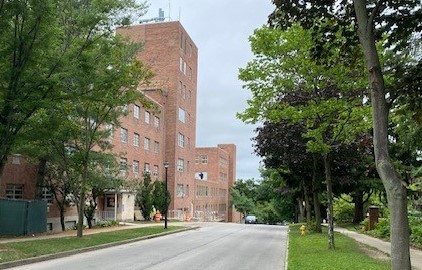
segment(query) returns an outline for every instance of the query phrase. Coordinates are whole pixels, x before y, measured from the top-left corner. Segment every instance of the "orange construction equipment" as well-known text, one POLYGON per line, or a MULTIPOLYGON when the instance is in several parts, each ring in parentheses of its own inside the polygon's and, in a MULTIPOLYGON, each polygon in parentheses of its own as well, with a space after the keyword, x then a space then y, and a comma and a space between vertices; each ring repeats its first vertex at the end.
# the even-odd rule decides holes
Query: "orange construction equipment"
POLYGON ((161 211, 157 210, 154 217, 155 222, 158 222, 156 223, 160 222, 161 216, 160 212, 161 211))

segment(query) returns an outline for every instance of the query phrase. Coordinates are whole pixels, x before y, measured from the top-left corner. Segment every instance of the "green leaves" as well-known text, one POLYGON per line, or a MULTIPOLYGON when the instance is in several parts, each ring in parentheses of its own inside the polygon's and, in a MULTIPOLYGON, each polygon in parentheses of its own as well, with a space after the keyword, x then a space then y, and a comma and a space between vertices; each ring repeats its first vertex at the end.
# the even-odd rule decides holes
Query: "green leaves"
POLYGON ((367 131, 370 127, 370 108, 362 102, 363 85, 367 84, 367 80, 363 73, 364 69, 356 63, 343 63, 340 48, 331 48, 330 61, 336 65, 328 66, 315 61, 312 55, 313 40, 311 34, 298 25, 294 24, 284 31, 264 27, 255 31, 250 38, 252 50, 256 57, 244 69, 240 69, 239 78, 245 82, 244 87, 251 91, 253 97, 247 101, 249 107, 237 116, 244 122, 251 123, 267 120, 274 123, 285 120, 293 124, 303 124, 307 130, 303 135, 307 140, 308 151, 324 153, 329 152, 332 145, 342 142, 351 142, 357 134, 367 131))

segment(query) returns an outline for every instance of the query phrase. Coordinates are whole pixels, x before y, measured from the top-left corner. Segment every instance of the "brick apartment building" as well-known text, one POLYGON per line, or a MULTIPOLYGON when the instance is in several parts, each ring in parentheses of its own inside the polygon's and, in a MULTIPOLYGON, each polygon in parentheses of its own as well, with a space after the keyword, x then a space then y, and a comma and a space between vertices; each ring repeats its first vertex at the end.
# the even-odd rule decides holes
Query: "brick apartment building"
POLYGON ((231 222, 235 222, 239 221, 234 214, 230 206, 230 200, 229 191, 230 187, 234 185, 236 178, 236 146, 233 144, 218 144, 217 147, 204 147, 196 148, 195 163, 196 196, 195 207, 195 211, 199 216, 203 215, 202 219, 211 221, 216 220, 221 220, 231 222))
MULTIPOLYGON (((159 109, 154 111, 146 109, 139 104, 128 104, 128 116, 121 120, 121 126, 115 128, 111 140, 114 146, 113 151, 117 153, 124 153, 120 158, 121 168, 128 168, 123 172, 128 179, 140 179, 144 171, 149 171, 154 181, 163 181, 165 177, 164 161, 168 161, 168 188, 172 199, 169 207, 170 217, 181 218, 187 215, 203 219, 211 215, 225 221, 236 221, 229 205, 229 189, 236 181, 236 146, 231 144, 220 144, 214 148, 196 148, 196 116, 198 49, 181 24, 177 21, 137 25, 117 30, 117 34, 127 37, 132 41, 143 43, 143 48, 138 54, 138 59, 150 66, 155 74, 152 85, 147 89, 140 89, 159 109), (203 162, 203 157, 207 157, 207 162, 203 162)), ((0 198, 5 197, 15 199, 34 199, 37 166, 29 164, 21 156, 11 156, 6 166, 0 185, 0 198), (31 173, 21 173, 26 171, 31 173)), ((107 193, 99 201, 97 217, 101 219, 134 220, 135 193, 129 190, 115 190, 107 193)), ((48 224, 53 231, 60 228, 57 208, 53 202, 51 194, 46 190, 43 194, 43 199, 49 201, 48 224)), ((71 206, 66 211, 66 227, 73 227, 77 219, 76 208, 71 206)))

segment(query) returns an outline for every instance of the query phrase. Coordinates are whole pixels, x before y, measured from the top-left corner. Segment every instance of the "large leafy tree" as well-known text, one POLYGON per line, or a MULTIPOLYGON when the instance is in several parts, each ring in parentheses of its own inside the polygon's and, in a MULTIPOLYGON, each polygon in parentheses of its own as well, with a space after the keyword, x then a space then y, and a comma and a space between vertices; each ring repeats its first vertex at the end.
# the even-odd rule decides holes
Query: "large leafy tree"
POLYGON ((246 215, 251 213, 254 209, 255 205, 254 197, 255 199, 255 189, 256 185, 253 179, 244 180, 238 179, 235 184, 230 190, 231 199, 231 203, 235 206, 235 208, 238 212, 242 213, 243 217, 246 217, 246 215))
MULTIPOLYGON (((82 238, 82 232, 87 193, 91 196, 90 202, 94 202, 92 196, 96 196, 102 189, 115 187, 100 184, 94 173, 100 165, 100 160, 106 160, 112 149, 112 145, 109 139, 114 127, 119 126, 119 119, 126 114, 126 106, 131 103, 140 102, 147 104, 146 100, 142 94, 137 88, 148 82, 152 75, 149 69, 135 59, 139 45, 128 43, 117 36, 104 36, 100 33, 93 44, 84 50, 78 58, 72 60, 74 68, 68 72, 74 76, 64 78, 61 82, 68 92, 72 92, 73 96, 59 103, 38 111, 31 119, 31 124, 22 130, 22 134, 28 135, 33 133, 32 129, 49 133, 48 139, 43 136, 37 141, 45 150, 42 157, 58 164, 77 202, 78 216, 78 236, 82 238), (47 131, 42 127, 53 127, 54 129, 47 131)), ((88 213, 89 217, 93 213, 88 213)))
POLYGON ((378 172, 386 190, 391 217, 391 239, 392 269, 410 269, 409 232, 407 209, 406 183, 398 176, 388 151, 388 118, 389 110, 386 100, 386 90, 383 70, 376 45, 377 41, 383 36, 388 36, 386 45, 393 45, 397 51, 407 46, 412 36, 422 30, 422 9, 418 0, 408 0, 404 1, 386 0, 367 1, 363 0, 321 1, 317 0, 303 1, 291 1, 273 0, 277 10, 270 16, 270 21, 274 26, 284 28, 289 27, 293 22, 298 22, 307 29, 311 29, 317 45, 314 49, 316 57, 326 58, 325 48, 332 46, 344 48, 345 55, 353 47, 360 44, 364 53, 362 59, 366 63, 371 91, 371 102, 373 110, 373 122, 375 158, 378 172), (335 22, 335 31, 324 25, 326 21, 335 22), (344 39, 337 39, 335 34, 340 30, 344 39))
MULTIPOLYGON (((76 63, 82 60, 84 52, 95 46, 99 46, 97 37, 113 37, 114 28, 130 22, 129 18, 145 12, 144 4, 138 4, 133 0, 84 1, 72 0, 68 1, 52 0, 14 0, 8 1, 0 0, 0 142, 0 176, 8 156, 16 145, 17 140, 21 138, 22 130, 28 123, 31 117, 41 109, 50 107, 75 96, 76 92, 64 82, 71 83, 74 78, 78 76, 76 69, 82 67, 76 63)), ((38 134, 33 134, 32 139, 36 138, 38 134)), ((84 73, 83 68, 78 71, 84 73)))
POLYGON ((136 101, 144 101, 143 95, 137 90, 139 83, 146 83, 152 74, 139 62, 135 58, 136 49, 125 44, 119 37, 105 38, 98 37, 96 44, 82 54, 82 61, 75 62, 79 67, 76 78, 65 82, 71 91, 75 93, 74 99, 66 104, 68 109, 63 116, 69 120, 68 142, 73 151, 73 169, 77 174, 75 191, 79 200, 78 209, 78 236, 82 236, 82 228, 85 203, 85 197, 91 186, 89 177, 90 167, 93 162, 93 158, 100 153, 106 154, 112 148, 109 139, 111 130, 106 127, 119 126, 119 118, 125 115, 127 105, 136 101))
POLYGON ((313 45, 312 36, 299 25, 293 25, 284 31, 264 27, 255 31, 254 35, 250 38, 252 49, 256 57, 245 69, 241 69, 239 78, 246 83, 245 87, 252 91, 253 98, 248 101, 249 107, 239 117, 244 121, 268 120, 274 122, 285 120, 293 124, 298 123, 304 126, 306 130, 302 135, 307 138, 306 151, 320 155, 324 158, 325 175, 327 190, 327 216, 329 227, 329 247, 334 249, 334 240, 332 211, 332 156, 333 150, 338 144, 353 141, 356 135, 368 128, 369 110, 363 103, 362 90, 361 86, 364 80, 361 72, 356 71, 357 63, 349 61, 346 66, 340 48, 333 48, 329 51, 331 67, 312 60, 311 51, 313 45))
POLYGON ((302 221, 303 207, 303 202, 305 202, 306 214, 308 224, 311 224, 311 205, 314 205, 315 225, 315 231, 321 232, 320 192, 320 183, 316 180, 321 178, 316 175, 317 171, 315 167, 316 156, 306 151, 306 139, 302 137, 306 130, 304 126, 299 124, 289 124, 286 120, 282 120, 276 123, 272 123, 268 121, 264 122, 263 126, 256 129, 257 135, 254 139, 255 145, 255 153, 259 156, 263 158, 264 164, 267 169, 276 169, 284 178, 291 195, 296 195, 300 212, 299 220, 302 221), (310 198, 310 194, 312 194, 312 204, 310 198))

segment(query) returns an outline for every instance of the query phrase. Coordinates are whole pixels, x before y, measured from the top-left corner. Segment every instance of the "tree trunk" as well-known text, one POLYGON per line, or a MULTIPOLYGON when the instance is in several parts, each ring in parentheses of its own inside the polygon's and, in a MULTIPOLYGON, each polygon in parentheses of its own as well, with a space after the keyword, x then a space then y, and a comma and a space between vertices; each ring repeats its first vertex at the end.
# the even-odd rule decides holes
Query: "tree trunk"
POLYGON ((371 14, 370 18, 366 7, 367 1, 363 0, 354 0, 354 5, 358 26, 358 36, 364 52, 367 68, 369 72, 369 78, 371 90, 372 115, 373 119, 373 137, 376 167, 387 194, 388 205, 390 213, 391 240, 392 270, 411 270, 409 243, 409 228, 407 212, 407 191, 405 185, 398 176, 388 152, 388 116, 389 112, 385 98, 385 87, 383 75, 376 47, 374 35, 374 24, 373 19, 376 14, 371 14))
POLYGON ((299 198, 297 199, 299 211, 298 222, 300 223, 304 221, 305 217, 303 202, 303 200, 299 198))
POLYGON ((328 234, 328 242, 330 250, 335 248, 334 237, 334 232, 333 211, 333 199, 332 184, 331 163, 331 158, 329 153, 325 154, 324 153, 324 158, 325 174, 326 178, 327 194, 327 212, 328 234))
POLYGON ((82 186, 79 195, 78 208, 77 206, 78 211, 78 215, 77 232, 77 237, 82 237, 83 235, 83 228, 84 214, 85 196, 84 188, 82 186))
POLYGON ((322 224, 319 194, 319 189, 316 180, 316 173, 317 159, 315 155, 314 154, 313 161, 313 167, 312 184, 313 204, 314 204, 315 224, 315 232, 320 233, 322 233, 321 222, 322 224))
POLYGON ((77 237, 82 237, 83 235, 83 225, 84 217, 85 201, 86 197, 85 184, 87 180, 88 172, 88 166, 85 161, 83 166, 81 178, 81 182, 79 194, 79 201, 77 209, 78 209, 78 220, 77 233, 77 237))
POLYGON ((62 231, 65 231, 66 230, 65 225, 65 212, 64 205, 60 205, 62 206, 59 206, 60 215, 60 219, 61 227, 62 231))
POLYGON ((307 189, 305 181, 302 181, 304 193, 305 202, 305 206, 306 222, 309 226, 311 223, 311 218, 312 220, 311 213, 311 203, 309 195, 308 188, 307 189))
POLYGON ((364 218, 364 210, 363 212, 364 205, 363 198, 364 194, 362 191, 358 191, 353 197, 354 207, 354 215, 353 220, 352 222, 356 224, 360 223, 364 218))

